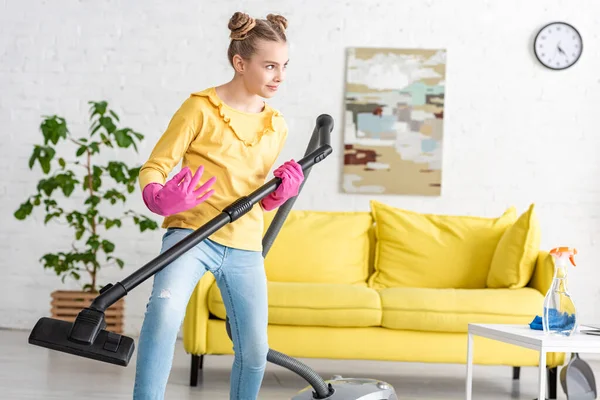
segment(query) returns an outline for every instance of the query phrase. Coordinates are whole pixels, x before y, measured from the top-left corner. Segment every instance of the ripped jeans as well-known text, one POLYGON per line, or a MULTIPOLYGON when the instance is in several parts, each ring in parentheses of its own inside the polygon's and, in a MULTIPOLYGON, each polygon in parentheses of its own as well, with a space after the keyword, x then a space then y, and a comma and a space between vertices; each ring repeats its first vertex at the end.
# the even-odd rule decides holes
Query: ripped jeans
MULTIPOLYGON (((206 271, 213 273, 222 296, 230 324, 235 353, 230 380, 230 400, 256 400, 263 379, 268 349, 267 330, 268 317, 267 288, 263 257, 261 252, 243 250, 226 247, 206 238, 155 275, 151 295, 147 305, 138 345, 133 400, 163 400, 172 364, 175 343, 179 329, 183 320, 189 299, 197 283, 206 271)), ((194 231, 189 229, 169 228, 163 237, 162 253, 194 231)))

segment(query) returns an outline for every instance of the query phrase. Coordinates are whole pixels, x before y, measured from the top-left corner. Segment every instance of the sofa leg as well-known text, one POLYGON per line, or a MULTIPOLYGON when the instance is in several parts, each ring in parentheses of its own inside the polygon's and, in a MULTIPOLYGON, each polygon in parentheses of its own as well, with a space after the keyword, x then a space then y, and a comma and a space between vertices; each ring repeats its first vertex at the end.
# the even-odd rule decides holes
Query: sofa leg
POLYGON ((192 354, 191 357, 190 380, 190 386, 196 387, 198 383, 198 379, 199 371, 203 366, 203 355, 196 355, 192 354))
POLYGON ((557 388, 558 374, 557 367, 552 367, 554 368, 547 368, 548 388, 548 399, 556 399, 557 397, 557 388))
POLYGON ((520 375, 521 367, 517 366, 515 367, 513 367, 513 380, 518 380, 520 379, 520 375))

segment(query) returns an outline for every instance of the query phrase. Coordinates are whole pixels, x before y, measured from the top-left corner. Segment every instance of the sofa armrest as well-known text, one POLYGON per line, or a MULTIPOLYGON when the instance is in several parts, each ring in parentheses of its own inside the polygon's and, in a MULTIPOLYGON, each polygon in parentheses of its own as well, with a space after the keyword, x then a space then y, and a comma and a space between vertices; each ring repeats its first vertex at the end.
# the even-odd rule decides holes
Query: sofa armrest
POLYGON ((541 250, 539 253, 531 280, 528 284, 528 287, 535 288, 545 296, 551 285, 554 273, 554 263, 553 258, 548 251, 541 250))
POLYGON ((209 316, 208 299, 209 290, 215 281, 213 273, 205 273, 198 283, 191 296, 187 306, 186 313, 183 323, 183 342, 185 350, 188 353, 197 355, 206 354, 207 346, 207 329, 209 316))

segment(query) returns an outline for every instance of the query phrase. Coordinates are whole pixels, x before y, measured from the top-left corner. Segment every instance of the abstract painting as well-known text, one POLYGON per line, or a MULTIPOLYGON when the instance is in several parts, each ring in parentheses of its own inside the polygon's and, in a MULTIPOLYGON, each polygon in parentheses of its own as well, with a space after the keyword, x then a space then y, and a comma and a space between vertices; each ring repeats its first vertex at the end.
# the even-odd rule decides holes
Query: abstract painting
POLYGON ((347 60, 345 102, 343 190, 348 193, 397 194, 439 196, 441 192, 443 127, 445 88, 446 51, 442 49, 432 49, 349 48, 347 60))

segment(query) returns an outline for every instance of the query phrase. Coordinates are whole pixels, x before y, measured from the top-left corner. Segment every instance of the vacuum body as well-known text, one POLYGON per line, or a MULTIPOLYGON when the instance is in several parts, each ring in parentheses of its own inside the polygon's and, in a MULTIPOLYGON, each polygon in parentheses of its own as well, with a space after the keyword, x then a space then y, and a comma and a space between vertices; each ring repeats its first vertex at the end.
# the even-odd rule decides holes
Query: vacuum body
MULTIPOLYGON (((344 378, 336 375, 333 379, 324 381, 332 388, 332 394, 322 399, 331 400, 399 400, 392 385, 380 380, 363 378, 344 378)), ((313 386, 308 386, 290 400, 310 400, 321 399, 321 397, 315 397, 313 386)))

